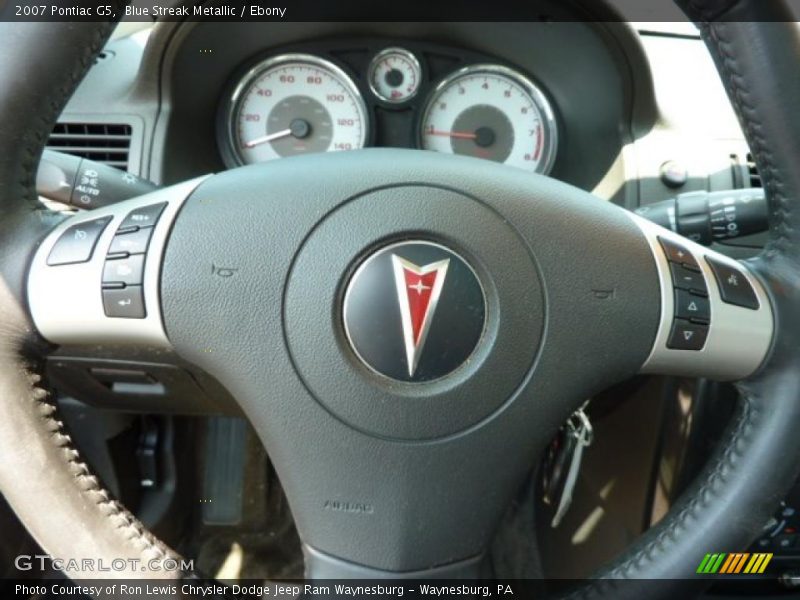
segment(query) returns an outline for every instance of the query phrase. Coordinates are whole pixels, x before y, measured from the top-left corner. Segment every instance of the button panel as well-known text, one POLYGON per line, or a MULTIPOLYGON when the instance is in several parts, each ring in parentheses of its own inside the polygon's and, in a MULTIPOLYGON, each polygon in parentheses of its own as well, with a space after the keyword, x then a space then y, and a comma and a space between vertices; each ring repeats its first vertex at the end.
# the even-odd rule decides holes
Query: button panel
POLYGON ((711 318, 711 311, 707 285, 698 261, 687 248, 673 241, 659 236, 658 240, 669 262, 671 279, 674 287, 674 305, 672 326, 667 342, 667 347, 671 349, 697 351, 703 348, 709 333, 711 318))
POLYGON ((102 293, 104 310, 106 317, 145 319, 147 314, 142 288, 147 249, 156 223, 167 203, 160 203, 140 207, 129 212, 120 224, 110 245, 103 270, 102 281, 102 293))
POLYGON ((171 226, 184 203, 207 176, 203 176, 168 187, 155 190, 143 196, 70 216, 43 239, 32 260, 27 277, 27 297, 32 320, 42 337, 56 345, 141 344, 156 348, 170 348, 170 343, 161 317, 159 264, 164 254, 171 226), (52 252, 55 264, 63 259, 53 250, 60 239, 69 231, 94 225, 97 220, 101 225, 96 229, 97 240, 93 250, 67 262, 54 266, 47 263, 52 252), (140 231, 145 231, 147 243, 136 248, 125 248, 124 253, 108 256, 111 241, 140 231), (139 249, 143 252, 127 252, 139 249))
POLYGON ((49 253, 47 260, 48 266, 53 266, 88 262, 91 258, 95 247, 101 235, 113 217, 109 216, 79 223, 70 227, 63 232, 49 253))
POLYGON ((732 381, 750 376, 762 365, 773 344, 775 322, 769 297, 758 279, 749 272, 746 266, 709 248, 703 247, 633 213, 626 213, 642 233, 653 258, 659 288, 659 320, 650 352, 640 369, 642 373, 706 378, 718 381, 732 381), (719 279, 720 268, 715 272, 712 264, 719 264, 742 276, 754 293, 759 308, 749 308, 731 303, 719 279), (692 300, 697 310, 691 310, 692 300))

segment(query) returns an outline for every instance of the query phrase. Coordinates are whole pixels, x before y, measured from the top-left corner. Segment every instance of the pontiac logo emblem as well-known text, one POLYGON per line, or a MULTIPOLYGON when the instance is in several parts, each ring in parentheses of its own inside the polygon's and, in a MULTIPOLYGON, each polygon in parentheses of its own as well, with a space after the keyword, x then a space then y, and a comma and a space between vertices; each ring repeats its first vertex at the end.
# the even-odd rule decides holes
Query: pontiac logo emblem
POLYGON ((358 358, 373 371, 399 381, 416 382, 431 381, 445 376, 462 365, 473 352, 483 333, 485 322, 485 301, 483 289, 474 271, 462 257, 444 246, 428 241, 407 241, 385 247, 366 259, 349 280, 345 295, 343 310, 344 329, 349 343, 358 358))
POLYGON ((403 338, 408 368, 409 377, 413 377, 422 350, 424 346, 444 283, 450 259, 441 260, 421 267, 393 254, 392 261, 402 322, 403 338))

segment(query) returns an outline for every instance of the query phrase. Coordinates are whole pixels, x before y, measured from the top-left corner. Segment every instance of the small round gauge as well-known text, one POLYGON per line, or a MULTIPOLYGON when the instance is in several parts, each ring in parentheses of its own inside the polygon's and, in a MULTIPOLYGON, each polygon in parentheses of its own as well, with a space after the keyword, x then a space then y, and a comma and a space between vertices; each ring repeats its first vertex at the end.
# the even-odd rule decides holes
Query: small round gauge
POLYGON ((431 96, 423 114, 420 132, 420 147, 434 151, 478 157, 540 173, 548 173, 555 157, 557 136, 554 114, 545 96, 533 83, 516 71, 498 65, 475 65, 457 71, 440 83, 431 96))
POLYGON ((365 103, 357 88, 345 72, 331 62, 311 55, 299 54, 288 54, 266 60, 249 71, 234 90, 225 118, 228 148, 226 160, 236 165, 260 162, 288 156, 320 152, 356 149, 364 146, 368 127, 365 103))
POLYGON ((420 64, 412 53, 402 48, 386 48, 375 56, 369 65, 368 78, 371 90, 380 99, 390 103, 402 103, 414 97, 418 91, 421 83, 422 73, 420 64))

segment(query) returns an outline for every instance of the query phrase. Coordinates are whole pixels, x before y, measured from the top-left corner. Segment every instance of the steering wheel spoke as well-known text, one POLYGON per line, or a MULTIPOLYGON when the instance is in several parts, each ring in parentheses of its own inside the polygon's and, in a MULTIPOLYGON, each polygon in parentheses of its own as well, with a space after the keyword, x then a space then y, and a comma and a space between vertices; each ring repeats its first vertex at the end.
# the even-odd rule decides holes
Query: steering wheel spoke
POLYGON ((28 301, 32 318, 40 334, 54 345, 77 345, 134 344, 164 348, 170 347, 161 318, 160 287, 160 269, 166 241, 176 215, 184 201, 204 178, 199 178, 108 207, 79 213, 63 221, 43 241, 35 254, 28 276, 28 301))
POLYGON ((720 381, 744 379, 758 369, 767 357, 774 335, 774 319, 770 300, 760 280, 742 263, 688 240, 635 215, 631 215, 647 239, 658 271, 661 309, 658 329, 651 353, 642 367, 642 372, 704 377, 720 381))

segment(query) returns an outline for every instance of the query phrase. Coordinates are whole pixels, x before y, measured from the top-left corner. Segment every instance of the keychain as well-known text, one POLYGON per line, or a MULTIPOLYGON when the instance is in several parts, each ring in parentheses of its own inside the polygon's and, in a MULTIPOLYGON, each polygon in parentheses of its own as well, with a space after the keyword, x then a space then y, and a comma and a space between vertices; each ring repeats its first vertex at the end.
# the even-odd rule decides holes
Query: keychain
POLYGON ((543 482, 543 498, 545 503, 555 507, 555 513, 551 522, 551 527, 555 528, 559 525, 566 513, 572 501, 574 489, 582 461, 584 449, 592 443, 593 435, 593 428, 585 410, 588 400, 568 420, 550 446, 545 462, 543 482))

